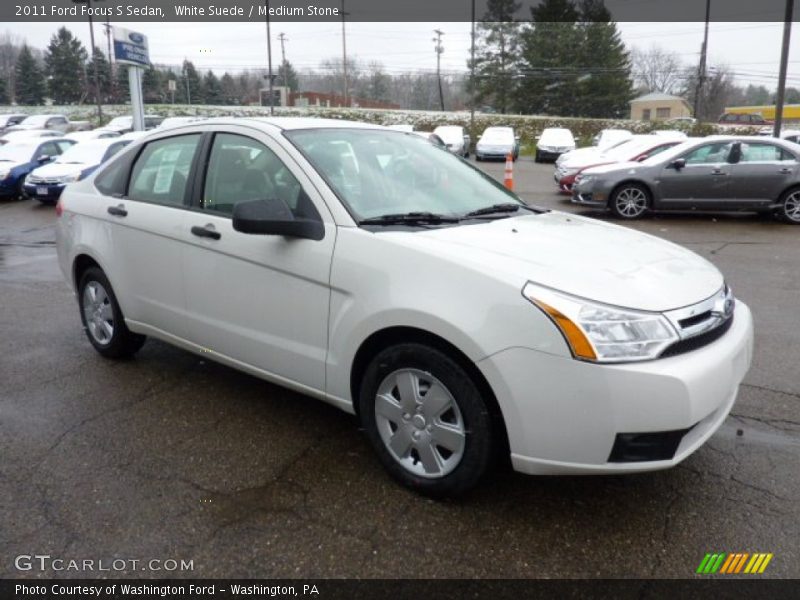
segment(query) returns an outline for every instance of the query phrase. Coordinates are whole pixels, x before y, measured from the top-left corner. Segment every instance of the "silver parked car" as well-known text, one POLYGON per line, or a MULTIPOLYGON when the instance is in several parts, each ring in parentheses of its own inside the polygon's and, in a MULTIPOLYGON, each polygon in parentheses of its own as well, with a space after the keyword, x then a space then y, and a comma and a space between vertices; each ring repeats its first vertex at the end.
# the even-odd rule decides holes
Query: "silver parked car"
POLYGON ((752 136, 715 136, 686 142, 642 162, 621 163, 587 169, 576 179, 572 200, 577 203, 606 208, 619 218, 634 219, 654 210, 688 210, 773 212, 787 223, 800 224, 800 145, 783 140, 752 136))

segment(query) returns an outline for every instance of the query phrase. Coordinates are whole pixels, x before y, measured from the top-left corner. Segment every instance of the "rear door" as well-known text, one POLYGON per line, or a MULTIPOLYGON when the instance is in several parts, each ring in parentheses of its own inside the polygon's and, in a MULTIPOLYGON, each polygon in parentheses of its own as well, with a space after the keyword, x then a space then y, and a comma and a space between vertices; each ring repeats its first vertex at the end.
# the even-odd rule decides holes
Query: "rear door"
POLYGON ((734 145, 732 141, 726 140, 704 144, 689 151, 681 157, 685 160, 685 166, 679 170, 668 165, 663 167, 657 187, 659 203, 665 207, 688 207, 714 206, 729 199, 731 180, 731 165, 728 161, 734 145))
POLYGON ((109 274, 127 319, 137 321, 179 337, 186 337, 185 320, 186 305, 181 270, 183 247, 189 236, 185 223, 194 163, 203 137, 200 132, 159 138, 142 146, 134 157, 130 166, 124 168, 125 160, 112 164, 110 169, 98 176, 96 185, 103 195, 102 215, 111 225, 113 248, 109 262, 114 265, 114 272, 109 274))
POLYGON ((739 159, 732 169, 732 197, 743 206, 756 206, 774 203, 785 189, 798 180, 799 163, 796 156, 777 144, 765 141, 766 142, 741 142, 739 159))

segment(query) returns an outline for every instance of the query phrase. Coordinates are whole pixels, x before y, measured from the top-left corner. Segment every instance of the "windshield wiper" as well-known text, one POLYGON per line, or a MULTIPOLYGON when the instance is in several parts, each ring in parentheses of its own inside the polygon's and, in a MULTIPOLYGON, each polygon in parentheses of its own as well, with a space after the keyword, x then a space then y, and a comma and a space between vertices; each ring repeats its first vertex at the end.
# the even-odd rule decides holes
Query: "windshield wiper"
POLYGON ((525 209, 534 212, 539 212, 534 209, 524 204, 510 203, 503 203, 499 204, 496 204, 469 212, 464 215, 465 218, 496 214, 499 213, 509 213, 516 212, 521 209, 525 209))
POLYGON ((461 220, 456 217, 452 217, 435 213, 427 212, 410 212, 406 213, 388 214, 359 220, 359 225, 368 225, 425 224, 456 223, 461 220))

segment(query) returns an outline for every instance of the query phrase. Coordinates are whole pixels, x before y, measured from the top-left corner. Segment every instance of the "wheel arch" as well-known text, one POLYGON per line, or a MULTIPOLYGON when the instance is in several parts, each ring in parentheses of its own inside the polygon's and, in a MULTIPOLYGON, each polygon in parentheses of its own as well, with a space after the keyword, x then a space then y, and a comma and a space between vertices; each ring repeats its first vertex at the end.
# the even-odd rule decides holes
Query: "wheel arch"
POLYGON ((84 272, 91 267, 97 267, 105 273, 105 271, 99 262, 89 255, 90 254, 82 253, 75 257, 72 263, 72 277, 75 291, 77 290, 80 283, 80 280, 84 272))
POLYGON ((402 343, 419 343, 428 345, 442 352, 455 361, 466 370, 478 388, 487 405, 492 417, 494 427, 497 433, 502 452, 508 456, 509 441, 504 416, 493 390, 481 371, 469 357, 456 346, 441 336, 419 328, 406 326, 392 326, 374 332, 362 342, 355 354, 350 371, 350 389, 354 412, 358 415, 359 409, 359 391, 361 379, 369 363, 376 354, 388 347, 402 343))

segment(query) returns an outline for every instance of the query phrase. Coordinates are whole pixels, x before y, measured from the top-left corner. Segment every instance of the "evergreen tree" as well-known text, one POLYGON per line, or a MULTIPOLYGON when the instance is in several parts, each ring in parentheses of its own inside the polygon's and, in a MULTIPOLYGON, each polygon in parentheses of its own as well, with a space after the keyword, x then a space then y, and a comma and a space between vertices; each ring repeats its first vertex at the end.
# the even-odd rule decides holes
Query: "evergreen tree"
POLYGON ((202 91, 205 103, 212 105, 219 105, 223 104, 223 93, 221 83, 212 70, 209 70, 203 78, 202 83, 202 91))
POLYGON ((0 78, 0 104, 9 104, 9 100, 7 83, 4 78, 0 78))
POLYGON ((142 81, 143 99, 145 103, 160 103, 165 101, 165 93, 166 85, 164 82, 165 78, 165 74, 151 64, 144 71, 142 75, 142 81))
POLYGON ((32 54, 30 49, 27 45, 23 45, 18 56, 15 67, 15 98, 17 103, 21 105, 42 105, 44 102, 45 90, 45 81, 43 73, 32 54))
POLYGON ((223 103, 227 105, 240 103, 240 95, 234 78, 226 71, 220 79, 220 85, 222 93, 223 103))
POLYGON ((116 102, 123 103, 123 104, 130 101, 130 93, 128 73, 129 66, 122 64, 116 64, 116 95, 117 93, 116 102))
POLYGON ((604 5, 603 0, 581 0, 580 9, 580 28, 583 39, 577 53, 580 64, 576 71, 573 86, 575 100, 573 104, 574 110, 572 114, 590 118, 622 117, 629 112, 629 102, 633 96, 630 57, 621 39, 616 23, 611 21, 611 15, 604 5))
POLYGON ((184 60, 181 71, 180 77, 177 83, 176 102, 188 104, 203 104, 204 100, 202 96, 201 83, 200 77, 195 67, 191 61, 184 60))
MULTIPOLYGON (((522 30, 522 24, 513 19, 521 4, 515 0, 488 0, 487 11, 482 20, 476 27, 476 49, 474 70, 475 74, 474 81, 469 82, 468 89, 477 104, 490 103, 498 112, 507 113, 511 109, 519 74, 519 58, 522 30)), ((472 68, 470 60, 467 65, 472 68)))
POLYGON ((356 90, 357 95, 363 96, 371 100, 387 102, 391 101, 390 92, 391 78, 383 70, 383 65, 377 62, 373 62, 368 65, 369 70, 367 75, 364 79, 364 84, 361 90, 356 90))
POLYGON ((289 61, 285 61, 279 66, 277 79, 276 81, 277 85, 286 86, 292 91, 298 91, 299 89, 297 73, 289 61))
POLYGON ((571 0, 543 0, 540 4, 531 7, 531 25, 522 33, 522 83, 517 87, 516 104, 521 111, 533 114, 547 114, 565 116, 575 114, 572 84, 576 77, 578 49, 581 45, 581 32, 578 26, 578 12, 571 0))
POLYGON ((112 74, 111 65, 102 52, 96 47, 92 58, 87 65, 86 72, 90 80, 89 89, 93 98, 95 81, 94 80, 95 73, 94 69, 96 63, 101 99, 105 102, 110 101, 112 96, 112 85, 113 79, 112 74))
POLYGON ((52 36, 45 54, 46 71, 49 78, 49 93, 52 100, 55 104, 67 104, 81 101, 87 95, 85 72, 84 67, 87 60, 87 52, 81 43, 66 27, 62 27, 52 36))

